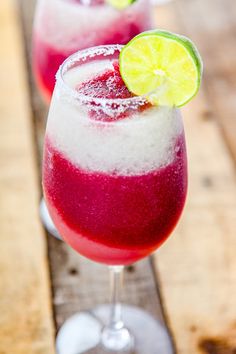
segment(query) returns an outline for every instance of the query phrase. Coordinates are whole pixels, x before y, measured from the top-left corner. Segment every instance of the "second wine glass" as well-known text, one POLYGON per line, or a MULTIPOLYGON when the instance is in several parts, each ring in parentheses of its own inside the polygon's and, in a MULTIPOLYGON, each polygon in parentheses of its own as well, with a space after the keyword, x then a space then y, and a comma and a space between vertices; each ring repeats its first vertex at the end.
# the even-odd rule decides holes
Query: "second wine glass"
POLYGON ((33 64, 33 69, 37 85, 45 101, 49 104, 55 83, 55 75, 60 65, 67 57, 78 50, 98 45, 113 44, 125 44, 132 38, 139 33, 152 27, 151 10, 151 6, 148 0, 137 0, 126 8, 121 10, 117 9, 110 5, 104 0, 38 0, 35 13, 33 36, 33 50, 32 54, 33 64))
MULTIPOLYGON (((78 50, 98 45, 118 43, 119 44, 125 44, 137 34, 152 27, 152 22, 151 6, 149 0, 137 0, 125 9, 121 10, 116 9, 110 5, 104 0, 38 0, 35 13, 33 32, 33 45, 32 56, 33 70, 37 86, 46 103, 50 103, 51 98, 55 83, 55 75, 59 67, 67 57, 78 50)), ((42 199, 40 206, 40 213, 42 221, 46 228, 51 234, 60 239, 60 236, 48 212, 44 199, 42 199)))

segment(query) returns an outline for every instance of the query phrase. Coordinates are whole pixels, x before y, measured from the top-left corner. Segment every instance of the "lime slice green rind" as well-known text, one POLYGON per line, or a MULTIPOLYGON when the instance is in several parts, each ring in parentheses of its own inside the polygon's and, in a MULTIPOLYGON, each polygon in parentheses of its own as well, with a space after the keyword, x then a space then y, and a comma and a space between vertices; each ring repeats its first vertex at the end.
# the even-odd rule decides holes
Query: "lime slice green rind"
POLYGON ((198 92, 200 86, 203 68, 201 57, 194 43, 186 37, 181 35, 162 30, 151 30, 140 34, 135 37, 122 49, 119 59, 120 69, 121 75, 126 85, 130 91, 137 95, 144 95, 152 104, 161 105, 173 105, 179 107, 183 106, 193 98, 198 92))
POLYGON ((111 5, 115 8, 120 10, 124 9, 129 6, 137 0, 106 0, 107 3, 111 5))

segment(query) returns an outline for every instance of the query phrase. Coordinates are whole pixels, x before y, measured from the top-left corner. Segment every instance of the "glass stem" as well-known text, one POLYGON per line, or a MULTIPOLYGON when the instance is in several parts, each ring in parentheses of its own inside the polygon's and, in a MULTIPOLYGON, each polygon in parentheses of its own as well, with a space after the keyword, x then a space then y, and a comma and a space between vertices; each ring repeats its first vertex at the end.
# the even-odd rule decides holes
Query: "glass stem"
POLYGON ((104 347, 110 350, 123 350, 132 349, 133 345, 133 339, 130 333, 127 328, 125 328, 122 318, 122 315, 120 299, 121 292, 123 280, 123 272, 124 266, 110 266, 111 286, 111 308, 109 322, 107 326, 105 326, 102 332, 102 343, 104 347))
POLYGON ((121 303, 120 301, 123 282, 123 271, 124 267, 122 266, 112 266, 114 267, 110 267, 110 271, 111 299, 111 307, 110 320, 109 327, 114 329, 119 329, 123 327, 124 325, 122 320, 121 307, 121 303))

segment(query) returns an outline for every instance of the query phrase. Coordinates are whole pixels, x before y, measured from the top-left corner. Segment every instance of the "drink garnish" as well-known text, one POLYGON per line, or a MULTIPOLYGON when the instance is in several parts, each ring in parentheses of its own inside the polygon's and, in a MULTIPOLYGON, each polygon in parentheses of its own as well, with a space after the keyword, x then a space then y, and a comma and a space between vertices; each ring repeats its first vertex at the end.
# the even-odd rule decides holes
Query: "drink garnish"
POLYGON ((121 10, 124 9, 129 6, 137 0, 106 0, 107 3, 111 5, 117 9, 121 10))
POLYGON ((148 101, 155 105, 182 106, 192 99, 198 91, 200 86, 202 73, 202 61, 199 53, 196 47, 191 40, 186 37, 173 33, 161 30, 151 30, 140 34, 135 37, 122 49, 119 59, 120 69, 121 75, 129 91, 136 95, 145 96, 148 101))

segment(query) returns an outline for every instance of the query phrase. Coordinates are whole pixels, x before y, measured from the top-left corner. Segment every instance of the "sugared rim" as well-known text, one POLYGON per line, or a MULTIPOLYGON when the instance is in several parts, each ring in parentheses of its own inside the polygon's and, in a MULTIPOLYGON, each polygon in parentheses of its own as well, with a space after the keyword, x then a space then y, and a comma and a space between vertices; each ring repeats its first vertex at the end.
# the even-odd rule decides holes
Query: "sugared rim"
POLYGON ((71 87, 65 82, 64 77, 65 73, 71 68, 79 61, 85 61, 85 59, 89 57, 92 58, 103 55, 105 57, 113 54, 117 51, 121 51, 123 47, 122 45, 102 45, 78 51, 67 58, 59 68, 56 75, 56 80, 59 91, 59 95, 62 94, 69 99, 71 99, 80 104, 90 105, 95 106, 106 109, 107 108, 113 110, 113 111, 118 110, 118 111, 129 108, 135 108, 143 105, 148 101, 142 96, 135 96, 130 98, 120 99, 98 98, 80 93, 76 90, 71 87))
MULTIPOLYGON (((72 0, 60 0, 60 1, 68 3, 74 5, 83 7, 84 6, 88 7, 89 5, 90 7, 90 3, 86 4, 87 3, 79 3, 75 2, 72 0)), ((96 6, 102 6, 107 5, 105 1, 103 1, 105 2, 96 6)))

